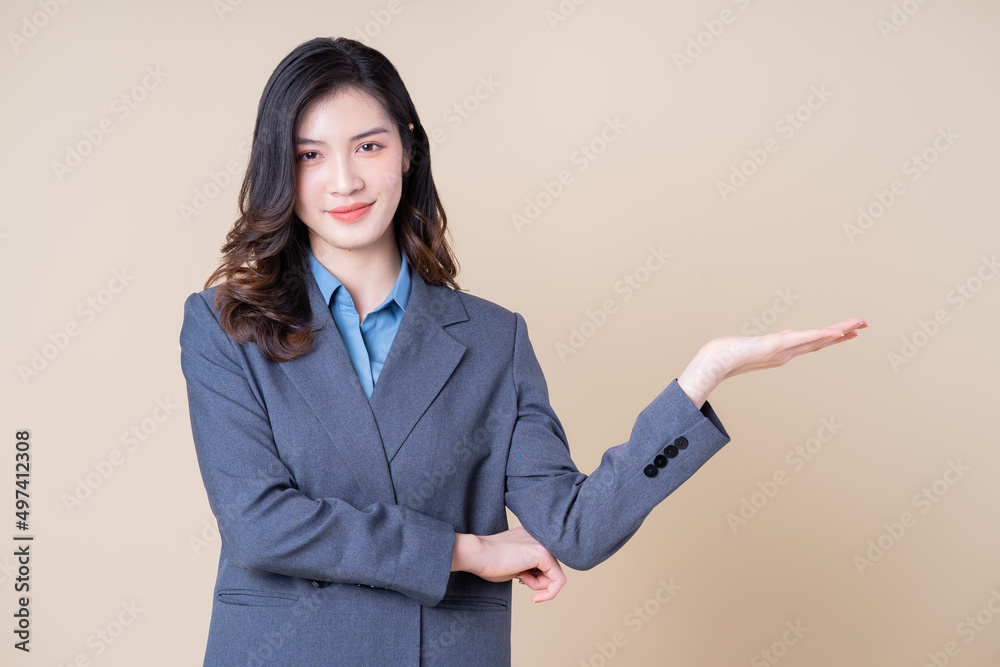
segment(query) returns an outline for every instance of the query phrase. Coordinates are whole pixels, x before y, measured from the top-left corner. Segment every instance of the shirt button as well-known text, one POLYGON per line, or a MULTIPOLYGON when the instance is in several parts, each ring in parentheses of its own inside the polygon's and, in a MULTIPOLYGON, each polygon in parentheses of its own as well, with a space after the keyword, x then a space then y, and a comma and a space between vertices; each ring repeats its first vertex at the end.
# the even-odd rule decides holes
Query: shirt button
POLYGON ((658 468, 652 464, 646 465, 643 471, 646 476, 652 478, 656 476, 658 472, 658 468))

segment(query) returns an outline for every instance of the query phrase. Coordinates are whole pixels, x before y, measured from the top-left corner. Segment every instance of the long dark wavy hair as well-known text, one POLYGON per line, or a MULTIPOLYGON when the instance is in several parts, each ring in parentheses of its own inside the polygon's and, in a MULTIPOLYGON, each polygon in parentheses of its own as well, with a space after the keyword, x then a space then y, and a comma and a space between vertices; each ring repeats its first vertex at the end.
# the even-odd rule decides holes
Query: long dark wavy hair
POLYGON ((267 82, 259 104, 247 170, 239 194, 239 215, 222 248, 222 262, 205 283, 205 289, 222 280, 214 296, 223 329, 238 342, 254 341, 266 359, 280 363, 308 352, 315 335, 307 286, 308 228, 295 213, 295 132, 309 104, 345 89, 360 89, 377 99, 399 129, 404 155, 410 154, 409 170, 403 174, 401 198, 392 223, 397 244, 411 266, 428 284, 460 289, 456 281, 458 263, 446 238, 447 219, 431 174, 429 139, 397 70, 383 54, 355 40, 340 38, 315 38, 299 45, 282 60, 267 82))

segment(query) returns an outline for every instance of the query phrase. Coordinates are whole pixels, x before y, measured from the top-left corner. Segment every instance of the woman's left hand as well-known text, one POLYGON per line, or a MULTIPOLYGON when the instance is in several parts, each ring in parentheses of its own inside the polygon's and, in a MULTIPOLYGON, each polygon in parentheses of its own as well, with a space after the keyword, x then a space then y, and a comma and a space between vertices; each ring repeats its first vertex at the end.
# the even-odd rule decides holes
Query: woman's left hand
POLYGON ((789 329, 776 333, 759 336, 730 336, 713 339, 702 348, 678 379, 678 383, 699 409, 713 389, 725 379, 748 372, 781 366, 797 356, 856 338, 859 330, 867 327, 869 323, 859 318, 852 318, 825 328, 799 331, 789 329))

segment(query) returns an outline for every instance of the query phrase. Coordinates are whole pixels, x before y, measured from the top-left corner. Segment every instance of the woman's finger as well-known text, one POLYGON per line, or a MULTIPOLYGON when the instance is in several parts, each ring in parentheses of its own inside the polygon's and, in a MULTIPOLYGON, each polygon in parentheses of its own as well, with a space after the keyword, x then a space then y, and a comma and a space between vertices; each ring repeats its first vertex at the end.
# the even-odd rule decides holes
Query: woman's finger
POLYGON ((852 318, 825 328, 799 331, 787 329, 777 334, 785 338, 789 348, 818 341, 841 342, 845 336, 857 337, 856 331, 868 327, 868 322, 860 318, 852 318))
POLYGON ((547 572, 537 568, 527 571, 523 571, 516 576, 522 583, 532 589, 540 592, 531 599, 535 603, 550 600, 556 597, 559 591, 566 582, 566 578, 557 560, 547 572))
POLYGON ((828 338, 815 340, 782 350, 780 353, 783 358, 782 364, 796 357, 825 348, 829 346, 849 339, 847 335, 843 336, 838 336, 834 338, 828 338))
POLYGON ((855 330, 869 326, 867 321, 860 318, 850 318, 827 328, 836 328, 844 331, 855 330))
POLYGON ((780 334, 782 341, 781 350, 797 355, 820 349, 839 342, 852 339, 857 337, 857 329, 868 327, 866 322, 858 318, 854 318, 826 328, 801 331, 784 331, 780 334))
POLYGON ((545 585, 540 583, 539 578, 531 571, 525 571, 518 574, 517 577, 522 584, 526 585, 534 590, 539 590, 545 587, 545 585))
POLYGON ((847 340, 851 340, 858 337, 857 333, 854 329, 844 332, 834 328, 829 328, 817 331, 829 332, 827 334, 809 339, 796 345, 786 348, 785 352, 796 356, 821 349, 847 340))
POLYGON ((554 599, 566 582, 566 577, 558 561, 553 559, 552 563, 552 567, 543 573, 539 580, 539 583, 546 583, 545 589, 533 597, 533 602, 536 603, 549 600, 554 599))

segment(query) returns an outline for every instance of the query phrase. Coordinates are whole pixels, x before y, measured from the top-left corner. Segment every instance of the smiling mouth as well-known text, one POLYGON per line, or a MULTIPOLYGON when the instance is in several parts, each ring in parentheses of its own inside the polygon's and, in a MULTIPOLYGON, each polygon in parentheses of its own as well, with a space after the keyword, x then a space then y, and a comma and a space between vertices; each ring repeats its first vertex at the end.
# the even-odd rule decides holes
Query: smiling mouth
POLYGON ((342 222, 353 222, 365 216, 370 210, 374 202, 368 203, 358 203, 326 211, 330 216, 342 222))
POLYGON ((330 213, 336 214, 347 213, 358 209, 365 208, 371 206, 374 202, 359 202, 350 205, 336 208, 328 211, 330 213))

